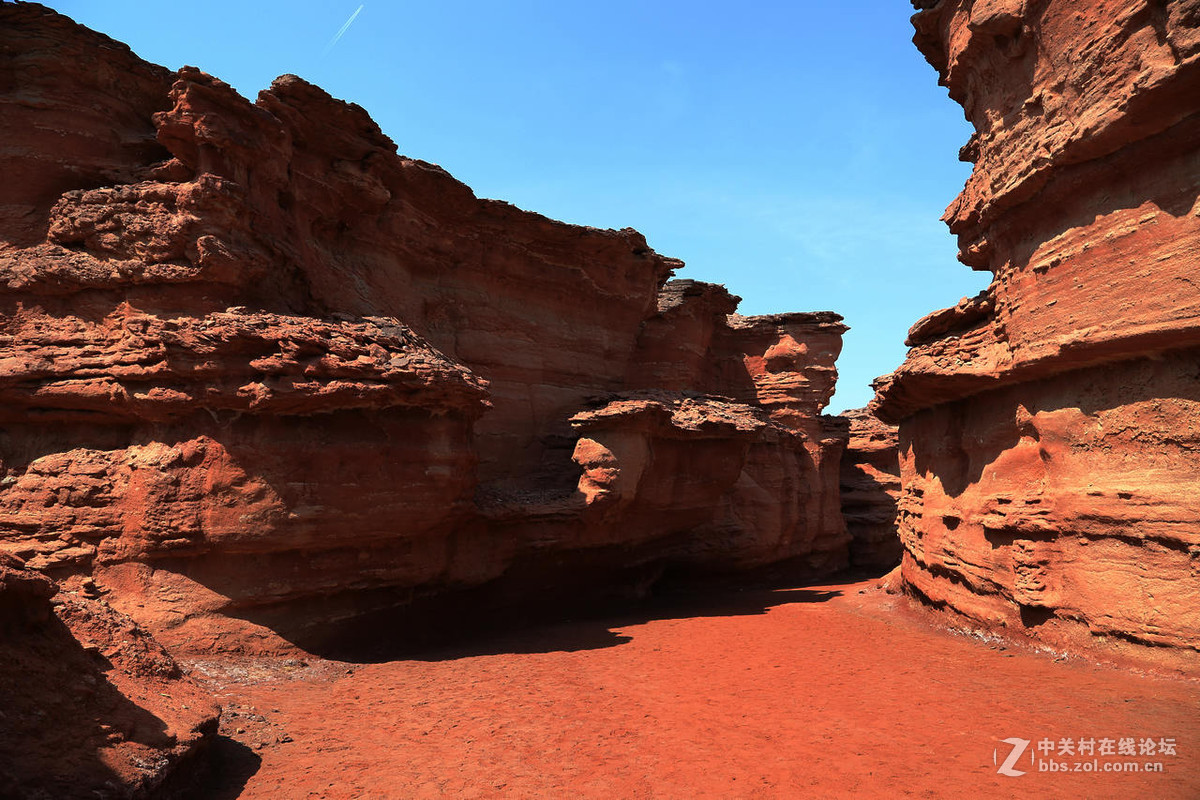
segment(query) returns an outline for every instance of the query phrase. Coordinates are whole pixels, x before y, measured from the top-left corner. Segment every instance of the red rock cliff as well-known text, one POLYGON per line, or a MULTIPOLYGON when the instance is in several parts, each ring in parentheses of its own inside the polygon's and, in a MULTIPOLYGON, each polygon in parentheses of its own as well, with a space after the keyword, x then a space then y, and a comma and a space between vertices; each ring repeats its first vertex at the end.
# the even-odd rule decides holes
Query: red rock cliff
POLYGON ((849 420, 850 438, 842 459, 840 476, 842 509, 851 541, 850 549, 851 561, 855 566, 873 570, 893 568, 899 564, 903 550, 896 530, 897 502, 900 492, 897 428, 880 421, 864 408, 845 411, 842 416, 849 420))
POLYGON ((1032 0, 917 1, 915 41, 976 129, 961 155, 975 170, 945 218, 959 239, 962 262, 995 276, 985 293, 918 321, 909 333, 909 357, 896 373, 877 383, 876 412, 899 424, 903 490, 900 505, 904 581, 918 594, 980 620, 1027 628, 1046 639, 1077 642, 1083 633, 1200 650, 1200 293, 1195 280, 1200 255, 1200 3, 1032 0))
POLYGON ((637 232, 572 227, 497 201, 482 200, 438 167, 401 156, 365 112, 293 76, 283 76, 250 103, 220 81, 191 67, 171 73, 39 6, 1 4, 0 35, 4 184, 0 191, 0 547, 60 581, 87 576, 106 601, 176 650, 272 651, 293 642, 321 647, 350 620, 374 618, 472 588, 537 597, 547 585, 562 591, 640 587, 666 569, 721 571, 782 562, 818 574, 846 563, 846 538, 837 500, 837 466, 846 426, 819 415, 832 393, 843 325, 830 313, 742 318, 722 287, 664 283, 682 263, 656 254, 637 232))

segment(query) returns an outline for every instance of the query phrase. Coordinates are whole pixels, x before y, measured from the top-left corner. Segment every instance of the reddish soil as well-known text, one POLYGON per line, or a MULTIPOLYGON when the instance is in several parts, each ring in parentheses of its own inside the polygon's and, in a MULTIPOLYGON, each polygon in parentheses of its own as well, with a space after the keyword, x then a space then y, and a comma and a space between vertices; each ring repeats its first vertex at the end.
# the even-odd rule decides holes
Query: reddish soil
POLYGON ((781 590, 725 591, 704 600, 668 600, 637 616, 562 623, 509 633, 408 659, 360 665, 312 658, 192 660, 190 668, 228 708, 222 722, 222 787, 209 796, 230 798, 591 797, 597 798, 794 797, 917 797, 1200 798, 1200 681, 1093 664, 988 636, 930 627, 928 616, 866 582, 781 590), (1068 739, 1174 738, 1178 754, 1130 758, 1098 757, 1099 766, 1120 762, 1162 762, 1163 773, 1040 773, 1027 752, 1017 766, 1022 777, 999 776, 994 759, 1008 756, 1008 737, 1068 739))

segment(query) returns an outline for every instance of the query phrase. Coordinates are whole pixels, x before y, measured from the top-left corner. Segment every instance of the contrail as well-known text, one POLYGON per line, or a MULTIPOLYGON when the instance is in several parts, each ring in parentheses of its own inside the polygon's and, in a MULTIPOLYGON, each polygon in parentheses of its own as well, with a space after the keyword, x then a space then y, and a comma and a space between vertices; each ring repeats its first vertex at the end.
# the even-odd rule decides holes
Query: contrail
POLYGON ((346 33, 365 6, 360 4, 328 44, 324 50, 323 55, 327 54, 332 48, 342 37, 346 33))

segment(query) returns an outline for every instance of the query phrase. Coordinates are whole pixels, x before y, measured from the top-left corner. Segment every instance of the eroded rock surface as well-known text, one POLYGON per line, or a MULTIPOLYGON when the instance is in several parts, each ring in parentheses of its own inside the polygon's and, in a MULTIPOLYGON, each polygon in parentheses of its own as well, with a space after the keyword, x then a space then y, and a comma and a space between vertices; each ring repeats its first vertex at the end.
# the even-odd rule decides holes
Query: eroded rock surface
POLYGON ((28 569, 15 557, 0 552, 0 743, 0 796, 10 798, 157 797, 180 761, 201 759, 198 749, 216 729, 218 709, 199 687, 181 674, 179 666, 142 628, 98 598, 90 581, 74 581, 59 590, 44 574, 28 569))
POLYGON ((909 333, 909 357, 896 373, 877 382, 876 413, 899 424, 903 490, 900 505, 904 581, 914 592, 979 620, 1028 628, 1048 640, 1084 641, 1087 633, 1200 650, 1200 292, 1196 280, 1200 249, 1200 2, 1041 1, 916 2, 916 42, 977 130, 961 155, 976 166, 945 218, 959 238, 962 262, 995 276, 985 293, 920 320, 909 333))
POLYGON ((854 566, 872 570, 883 570, 899 565, 903 549, 896 531, 897 501, 900 489, 897 427, 882 422, 865 409, 854 409, 842 413, 849 422, 850 437, 841 462, 841 502, 848 533, 851 538, 850 551, 851 561, 854 566))
POLYGON ((475 195, 435 165, 403 157, 364 111, 292 75, 279 78, 252 103, 196 67, 172 72, 147 64, 123 46, 34 4, 0 4, 4 186, 0 192, 0 548, 61 583, 87 579, 99 597, 175 652, 271 652, 328 647, 370 618, 375 642, 388 640, 387 617, 460 592, 482 604, 494 585, 538 603, 543 587, 605 586, 639 592, 665 570, 727 571, 783 563, 807 574, 825 574, 847 563, 847 538, 837 497, 838 458, 848 436, 844 421, 820 416, 833 391, 843 326, 834 313, 737 317, 737 299, 717 285, 667 281, 682 262, 655 254, 639 233, 572 226, 475 195))

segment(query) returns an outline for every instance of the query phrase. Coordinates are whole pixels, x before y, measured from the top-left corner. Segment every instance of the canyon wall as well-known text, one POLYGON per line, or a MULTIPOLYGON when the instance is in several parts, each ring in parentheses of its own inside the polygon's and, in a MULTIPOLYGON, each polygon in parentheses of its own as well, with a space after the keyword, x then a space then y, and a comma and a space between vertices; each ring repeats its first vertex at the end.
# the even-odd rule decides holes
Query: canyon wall
POLYGON ((959 156, 974 163, 972 176, 945 216, 960 245, 960 261, 994 276, 986 292, 923 318, 909 331, 907 360, 894 374, 878 381, 874 409, 883 420, 900 424, 901 480, 899 530, 904 545, 903 580, 913 592, 979 621, 1025 629, 1050 642, 1124 641, 1200 650, 1200 379, 1200 202, 1200 1, 918 0, 915 41, 976 130, 959 156))
POLYGON ((86 579, 98 598, 176 652, 265 652, 330 647, 370 619, 374 643, 403 635, 388 620, 456 595, 481 608, 500 596, 545 604, 543 592, 638 593, 666 573, 710 573, 779 565, 798 575, 824 575, 846 564, 848 539, 838 502, 838 463, 848 435, 845 422, 820 415, 832 394, 844 325, 831 313, 738 317, 737 300, 720 286, 668 279, 683 263, 656 254, 639 233, 570 226, 474 194, 435 165, 403 157, 365 112, 294 76, 280 77, 253 102, 194 67, 173 72, 143 62, 126 47, 33 3, 0 6, 0 132, 5 139, 0 211, 0 548, 63 585, 86 579))
POLYGON ((890 569, 899 564, 903 550, 896 530, 897 502, 900 492, 897 428, 880 421, 865 409, 852 409, 840 415, 848 420, 850 437, 841 463, 840 480, 841 503, 850 543, 850 558, 853 566, 874 571, 890 569))

